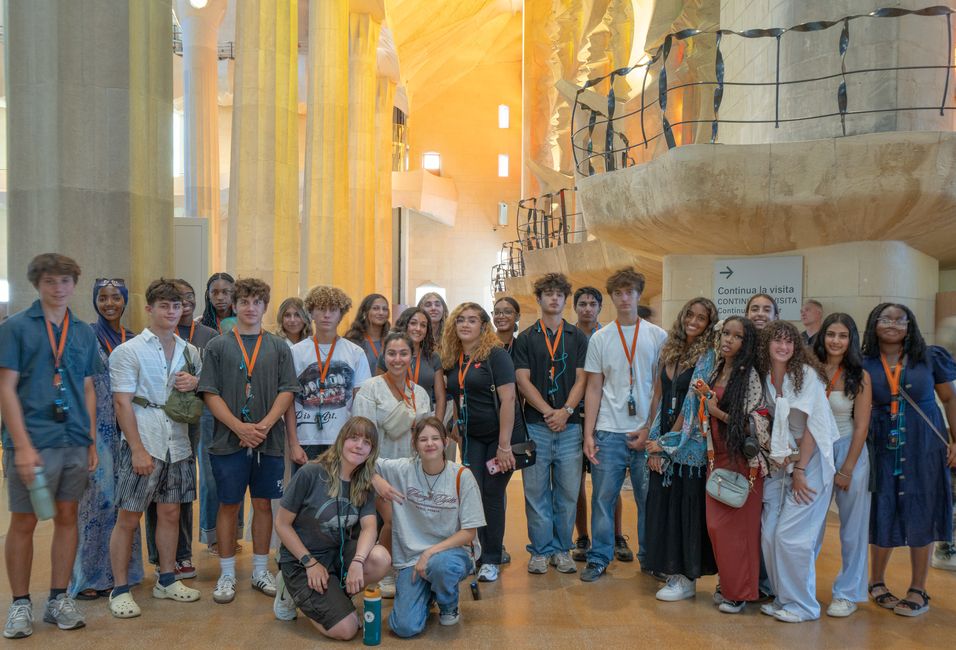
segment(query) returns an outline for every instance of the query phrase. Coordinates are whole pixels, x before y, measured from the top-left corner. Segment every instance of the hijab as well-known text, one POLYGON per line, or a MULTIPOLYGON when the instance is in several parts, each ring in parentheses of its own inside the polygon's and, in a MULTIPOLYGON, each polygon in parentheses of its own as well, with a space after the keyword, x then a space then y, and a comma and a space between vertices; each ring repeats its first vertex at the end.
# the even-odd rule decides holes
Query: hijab
MULTIPOLYGON (((116 332, 111 326, 108 320, 103 317, 98 308, 96 302, 99 291, 106 286, 113 286, 119 291, 124 300, 123 314, 128 306, 128 289, 123 281, 104 281, 98 280, 94 283, 92 299, 97 316, 97 321, 91 326, 104 351, 108 354, 123 342, 122 332, 116 332)), ((133 333, 126 329, 126 339, 132 338, 133 333)))

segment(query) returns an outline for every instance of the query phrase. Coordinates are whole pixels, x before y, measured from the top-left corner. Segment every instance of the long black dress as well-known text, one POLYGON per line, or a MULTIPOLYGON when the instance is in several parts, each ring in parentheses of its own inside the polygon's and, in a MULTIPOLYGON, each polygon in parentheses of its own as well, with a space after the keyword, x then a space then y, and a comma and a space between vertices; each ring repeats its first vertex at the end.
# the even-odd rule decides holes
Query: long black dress
MULTIPOLYGON (((668 575, 680 574, 692 581, 703 575, 714 575, 717 569, 706 525, 705 487, 706 479, 703 468, 674 464, 669 485, 664 486, 665 476, 650 470, 646 507, 646 556, 643 568, 668 575)), ((670 431, 681 410, 690 385, 694 368, 689 367, 671 380, 665 368, 661 369, 662 396, 660 417, 662 433, 670 431)))

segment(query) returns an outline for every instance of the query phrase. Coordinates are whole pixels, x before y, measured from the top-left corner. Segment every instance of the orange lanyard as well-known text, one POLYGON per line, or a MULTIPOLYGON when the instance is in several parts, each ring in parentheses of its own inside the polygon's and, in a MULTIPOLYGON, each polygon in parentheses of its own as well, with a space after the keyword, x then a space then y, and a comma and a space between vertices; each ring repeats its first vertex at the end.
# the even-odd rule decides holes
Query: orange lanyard
MULTIPOLYGON (((121 326, 121 343, 125 343, 127 338, 127 332, 123 326, 121 326)), ((112 354, 113 348, 109 342, 109 341, 104 340, 104 344, 107 346, 108 355, 112 354)))
POLYGON ((192 343, 196 324, 196 320, 192 320, 194 321, 191 321, 190 330, 188 340, 189 343, 192 343))
POLYGON ((378 348, 366 332, 364 336, 370 347, 377 360, 380 355, 378 348))
POLYGON ((52 352, 54 359, 54 372, 53 383, 55 387, 59 387, 62 380, 60 373, 60 366, 65 348, 69 326, 69 313, 68 309, 61 324, 61 332, 58 343, 55 339, 52 326, 48 319, 44 319, 52 352))
POLYGON ((419 379, 421 364, 421 352, 420 348, 415 358, 415 371, 413 375, 411 368, 407 369, 407 376, 413 383, 417 384, 419 383, 419 379))
POLYGON ((238 332, 238 328, 233 328, 233 332, 238 343, 244 359, 247 376, 247 388, 251 382, 254 369, 262 341, 263 335, 261 329, 251 358, 251 361, 238 332))
POLYGON ((892 399, 890 406, 890 412, 891 418, 897 417, 899 410, 899 405, 900 383, 904 365, 902 357, 899 359, 894 371, 891 371, 885 355, 880 355, 882 365, 890 388, 892 399))
POLYGON ((628 362, 629 368, 629 377, 631 389, 633 390, 634 378, 634 370, 633 366, 635 357, 636 343, 637 343, 641 320, 638 318, 630 347, 628 348, 622 328, 619 321, 615 320, 624 352, 628 362))
POLYGON ((468 371, 472 365, 473 359, 469 359, 468 363, 464 365, 464 357, 463 352, 460 352, 459 357, 458 379, 459 391, 462 396, 464 395, 464 384, 468 371))
POLYGON ((838 380, 841 375, 842 371, 842 365, 836 369, 833 377, 828 384, 826 390, 826 396, 829 400, 830 395, 838 380))
POLYGON ((325 381, 330 368, 331 362, 338 339, 337 335, 332 343, 327 357, 324 362, 323 362, 317 338, 317 336, 312 336, 318 365, 320 373, 320 391, 325 389, 325 381))
MULTIPOLYGON (((553 382, 555 373, 554 361, 563 333, 563 321, 559 326, 553 344, 550 340, 546 329, 541 319, 538 320, 538 325, 543 335, 550 358, 551 363, 550 370, 550 377, 553 382)), ((628 356, 629 362, 633 355, 634 347, 632 345, 630 358, 628 356)), ((636 343, 636 330, 635 332, 634 343, 636 343)), ((623 341, 623 332, 621 332, 622 343, 623 341)))
POLYGON ((401 388, 395 385, 390 375, 386 373, 384 376, 386 381, 395 393, 400 394, 404 403, 408 406, 410 406, 414 413, 417 409, 413 385, 410 380, 406 375, 405 382, 405 386, 401 388), (405 388, 410 389, 410 397, 406 392, 405 388))

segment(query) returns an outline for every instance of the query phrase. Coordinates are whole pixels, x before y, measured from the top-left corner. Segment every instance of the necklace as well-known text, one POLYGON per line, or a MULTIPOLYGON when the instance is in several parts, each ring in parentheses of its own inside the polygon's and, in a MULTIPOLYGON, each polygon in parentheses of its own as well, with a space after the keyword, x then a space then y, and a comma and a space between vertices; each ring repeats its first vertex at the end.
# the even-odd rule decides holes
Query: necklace
POLYGON ((428 498, 430 501, 433 497, 434 489, 441 477, 444 471, 444 466, 438 474, 434 475, 436 477, 430 484, 428 480, 428 474, 424 470, 423 464, 420 466, 423 478, 427 491, 428 498))

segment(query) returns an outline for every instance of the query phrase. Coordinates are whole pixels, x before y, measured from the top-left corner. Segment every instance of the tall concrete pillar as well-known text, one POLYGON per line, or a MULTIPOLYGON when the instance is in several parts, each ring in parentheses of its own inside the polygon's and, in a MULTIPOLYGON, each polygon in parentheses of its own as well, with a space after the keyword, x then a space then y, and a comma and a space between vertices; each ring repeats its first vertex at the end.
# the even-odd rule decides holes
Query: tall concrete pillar
MULTIPOLYGON (((274 305, 286 297, 299 294, 298 152, 297 69, 297 0, 239 0, 237 7, 237 52, 235 69, 230 188, 228 215, 226 267, 241 277, 258 277, 271 285, 274 305)), ((274 315, 270 308, 269 319, 274 315)))
POLYGON ((210 264, 212 269, 220 269, 222 242, 220 227, 220 202, 219 115, 217 91, 218 71, 218 29, 227 9, 227 0, 209 0, 203 8, 197 8, 188 0, 175 0, 175 12, 182 30, 183 53, 184 109, 184 170, 185 216, 207 218, 210 247, 210 264))
POLYGON ((376 110, 376 71, 377 49, 381 24, 371 13, 352 13, 350 17, 349 60, 349 178, 350 204, 354 236, 350 249, 355 259, 356 284, 362 288, 354 294, 353 299, 377 290, 375 270, 376 237, 384 234, 375 232, 375 206, 377 193, 375 124, 376 110))
POLYGON ((376 188, 374 218, 375 246, 374 252, 375 276, 375 290, 386 296, 390 302, 394 302, 393 287, 393 247, 392 176, 393 107, 396 84, 392 78, 378 75, 376 85, 376 102, 375 131, 376 153, 376 188))
POLYGON ((300 273, 303 290, 318 284, 334 284, 353 296, 363 288, 355 282, 351 216, 349 208, 348 116, 349 52, 349 3, 311 0, 309 10, 308 89, 307 105, 300 273))
POLYGON ((78 315, 92 318, 91 286, 96 277, 124 277, 130 287, 132 327, 143 326, 143 294, 149 280, 172 272, 172 75, 170 1, 132 2, 126 0, 8 0, 5 33, 8 91, 7 95, 9 262, 13 310, 23 309, 36 296, 25 275, 30 258, 39 253, 57 251, 75 258, 83 270, 75 304, 78 315))

